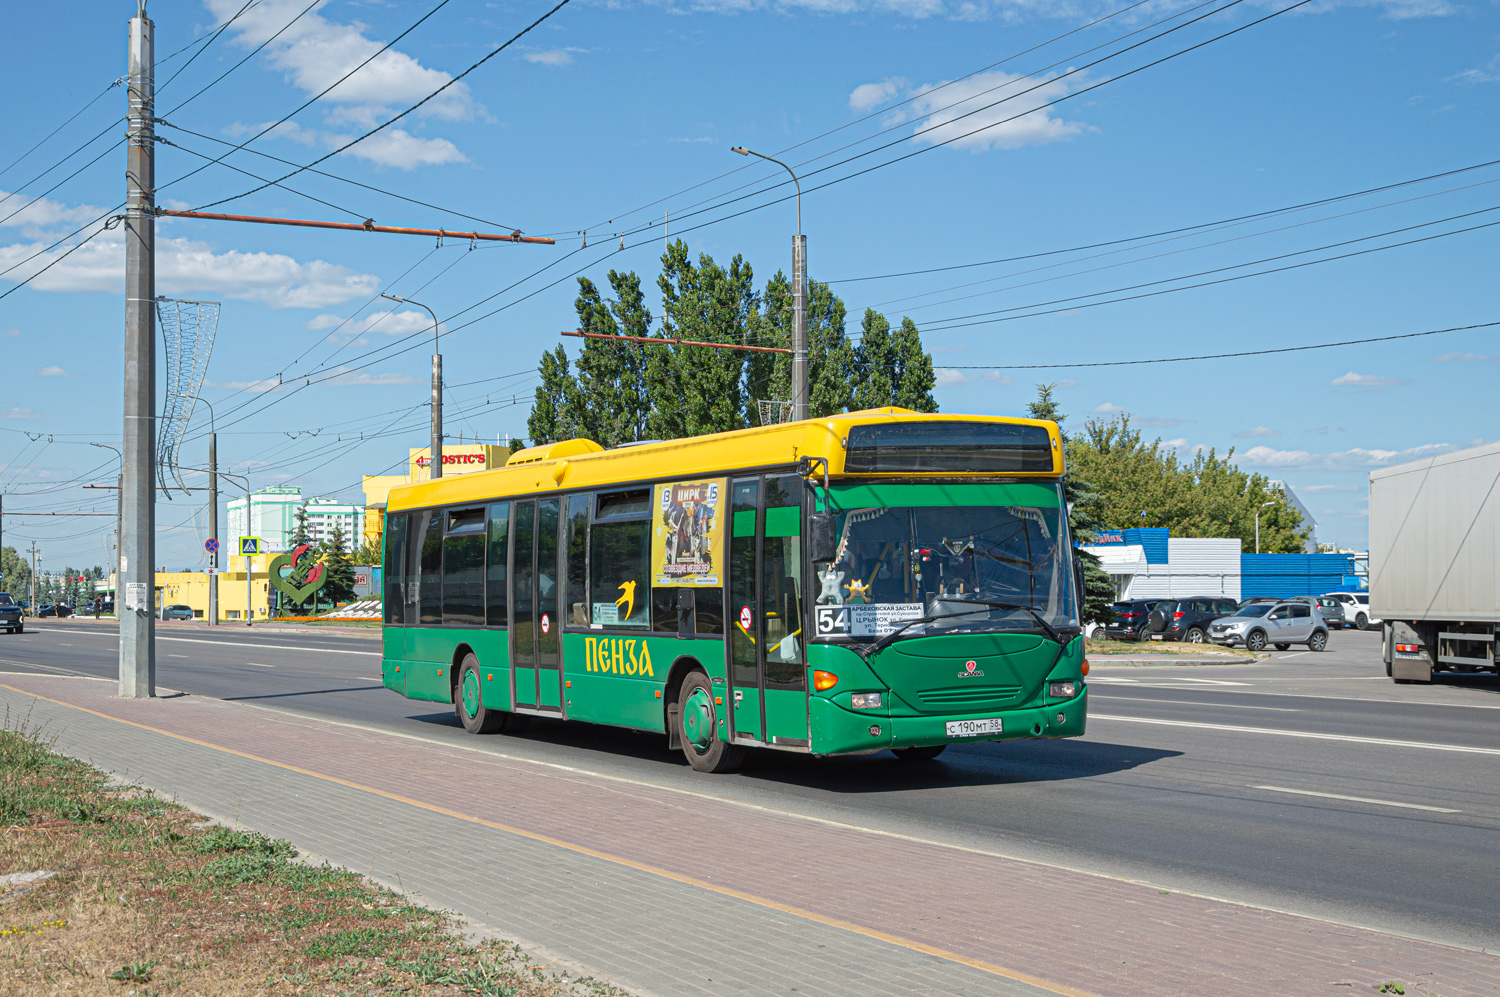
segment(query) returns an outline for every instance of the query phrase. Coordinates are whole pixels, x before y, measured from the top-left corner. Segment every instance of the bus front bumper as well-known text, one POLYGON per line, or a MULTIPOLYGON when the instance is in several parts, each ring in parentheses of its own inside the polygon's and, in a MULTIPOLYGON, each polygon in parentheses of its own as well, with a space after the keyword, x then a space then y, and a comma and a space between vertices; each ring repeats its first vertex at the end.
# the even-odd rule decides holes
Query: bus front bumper
POLYGON ((833 754, 989 740, 996 741, 1024 738, 1064 738, 1085 734, 1087 709, 1087 686, 1072 700, 1037 707, 980 713, 931 716, 883 716, 873 712, 848 710, 826 698, 815 696, 810 699, 812 737, 811 750, 814 754, 833 754), (1000 719, 1002 732, 954 737, 947 732, 949 722, 1000 719))

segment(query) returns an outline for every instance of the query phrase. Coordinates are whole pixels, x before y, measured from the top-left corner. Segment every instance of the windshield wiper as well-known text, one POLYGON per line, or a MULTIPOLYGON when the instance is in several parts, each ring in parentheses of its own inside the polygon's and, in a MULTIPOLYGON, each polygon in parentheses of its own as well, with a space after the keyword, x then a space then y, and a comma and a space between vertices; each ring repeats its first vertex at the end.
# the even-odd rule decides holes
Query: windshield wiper
MULTIPOLYGON (((977 606, 1000 608, 1021 611, 1029 613, 1051 640, 1061 648, 1065 644, 1059 631, 1052 625, 1033 607, 1016 603, 981 600, 961 600, 977 606)), ((972 609, 964 611, 930 615, 908 621, 875 642, 870 649, 870 653, 878 652, 893 642, 896 637, 911 627, 920 624, 934 622, 941 619, 973 615, 972 609)))

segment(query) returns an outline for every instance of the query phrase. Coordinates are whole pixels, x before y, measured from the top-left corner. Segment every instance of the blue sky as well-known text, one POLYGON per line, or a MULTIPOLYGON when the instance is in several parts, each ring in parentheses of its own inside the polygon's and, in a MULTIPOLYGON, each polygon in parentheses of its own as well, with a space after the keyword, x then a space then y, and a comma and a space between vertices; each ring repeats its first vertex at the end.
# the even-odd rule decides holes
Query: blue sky
MULTIPOLYGON (((1145 3, 1085 27, 1126 5, 1102 2, 706 2, 697 4, 575 1, 418 112, 318 168, 437 208, 307 173, 278 188, 227 202, 215 211, 555 235, 558 246, 492 245, 181 220, 160 223, 159 293, 224 303, 205 396, 218 410, 220 461, 253 481, 357 499, 360 474, 384 472, 425 440, 426 313, 379 302, 382 289, 428 303, 444 321, 450 435, 523 435, 537 355, 574 324, 575 269, 600 281, 611 266, 655 280, 665 211, 694 251, 748 258, 760 282, 788 264, 795 215, 776 168, 730 154, 737 143, 801 164, 811 276, 832 282, 856 320, 866 306, 917 320, 938 366, 943 410, 1018 414, 1041 381, 1057 381, 1070 429, 1119 411, 1187 456, 1196 447, 1235 448, 1243 465, 1288 480, 1318 518, 1320 539, 1363 546, 1369 469, 1495 437, 1496 328, 1332 349, 1203 362, 1041 370, 979 368, 1178 357, 1406 334, 1500 320, 1495 243, 1500 206, 1500 165, 1233 224, 1210 224, 1478 166, 1494 159, 1500 76, 1500 7, 1491 0, 1315 2, 1121 79, 1114 77, 1287 7, 1287 2, 1145 3), (1210 12, 1208 18, 1086 69, 1086 64, 1210 12), (1011 261, 875 281, 858 278, 995 261, 1011 261), (814 173, 885 142, 888 149, 814 173)), ((49 191, 116 140, 129 3, 18 9, 0 67, 14 100, 0 170, 0 294, 47 262, 56 265, 0 301, 0 344, 8 371, 0 401, 0 483, 7 510, 113 509, 112 493, 80 491, 83 481, 113 481, 120 426, 123 250, 112 230, 56 261, 76 240, 22 262, 124 199, 120 148, 49 191), (103 92, 104 96, 18 164, 10 162, 103 92), (99 131, 106 135, 54 171, 38 176, 99 131)), ((178 179, 297 107, 437 5, 338 2, 258 0, 171 82, 195 47, 159 67, 161 131, 159 203, 198 207, 259 185, 221 164, 178 179), (290 21, 292 25, 224 80, 192 96, 290 21)), ((429 94, 547 10, 550 4, 451 1, 364 70, 249 148, 302 165, 429 94)), ((39 543, 47 565, 102 562, 112 519, 6 519, 5 544, 39 543)), ((160 61, 234 17, 244 0, 153 2, 160 61)), ((160 563, 193 565, 200 540, 189 503, 161 502, 160 563)), ((271 178, 290 168, 242 151, 226 162, 271 178)), ((182 462, 200 462, 205 441, 190 437, 182 462)))

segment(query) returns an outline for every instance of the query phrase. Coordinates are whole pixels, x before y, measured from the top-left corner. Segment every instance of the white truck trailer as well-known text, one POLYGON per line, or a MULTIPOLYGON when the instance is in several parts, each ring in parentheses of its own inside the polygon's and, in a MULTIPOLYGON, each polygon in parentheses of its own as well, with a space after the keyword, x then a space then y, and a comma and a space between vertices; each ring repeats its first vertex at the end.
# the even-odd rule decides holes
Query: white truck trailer
POLYGON ((1370 614, 1383 620, 1386 673, 1397 682, 1430 682, 1434 671, 1497 671, 1496 633, 1500 628, 1500 444, 1489 444, 1370 472, 1370 614))

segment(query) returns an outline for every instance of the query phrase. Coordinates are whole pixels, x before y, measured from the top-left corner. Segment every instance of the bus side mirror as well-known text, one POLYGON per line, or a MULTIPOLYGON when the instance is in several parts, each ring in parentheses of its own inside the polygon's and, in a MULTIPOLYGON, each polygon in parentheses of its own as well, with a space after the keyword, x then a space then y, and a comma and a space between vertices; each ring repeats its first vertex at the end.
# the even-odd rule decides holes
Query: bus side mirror
POLYGON ((1079 614, 1082 615, 1082 606, 1086 599, 1086 576, 1084 563, 1082 558, 1075 556, 1072 561, 1075 584, 1075 591, 1079 606, 1079 614))
POLYGON ((812 513, 809 523, 808 545, 812 563, 826 563, 834 561, 836 557, 836 538, 835 515, 826 513, 812 513))

